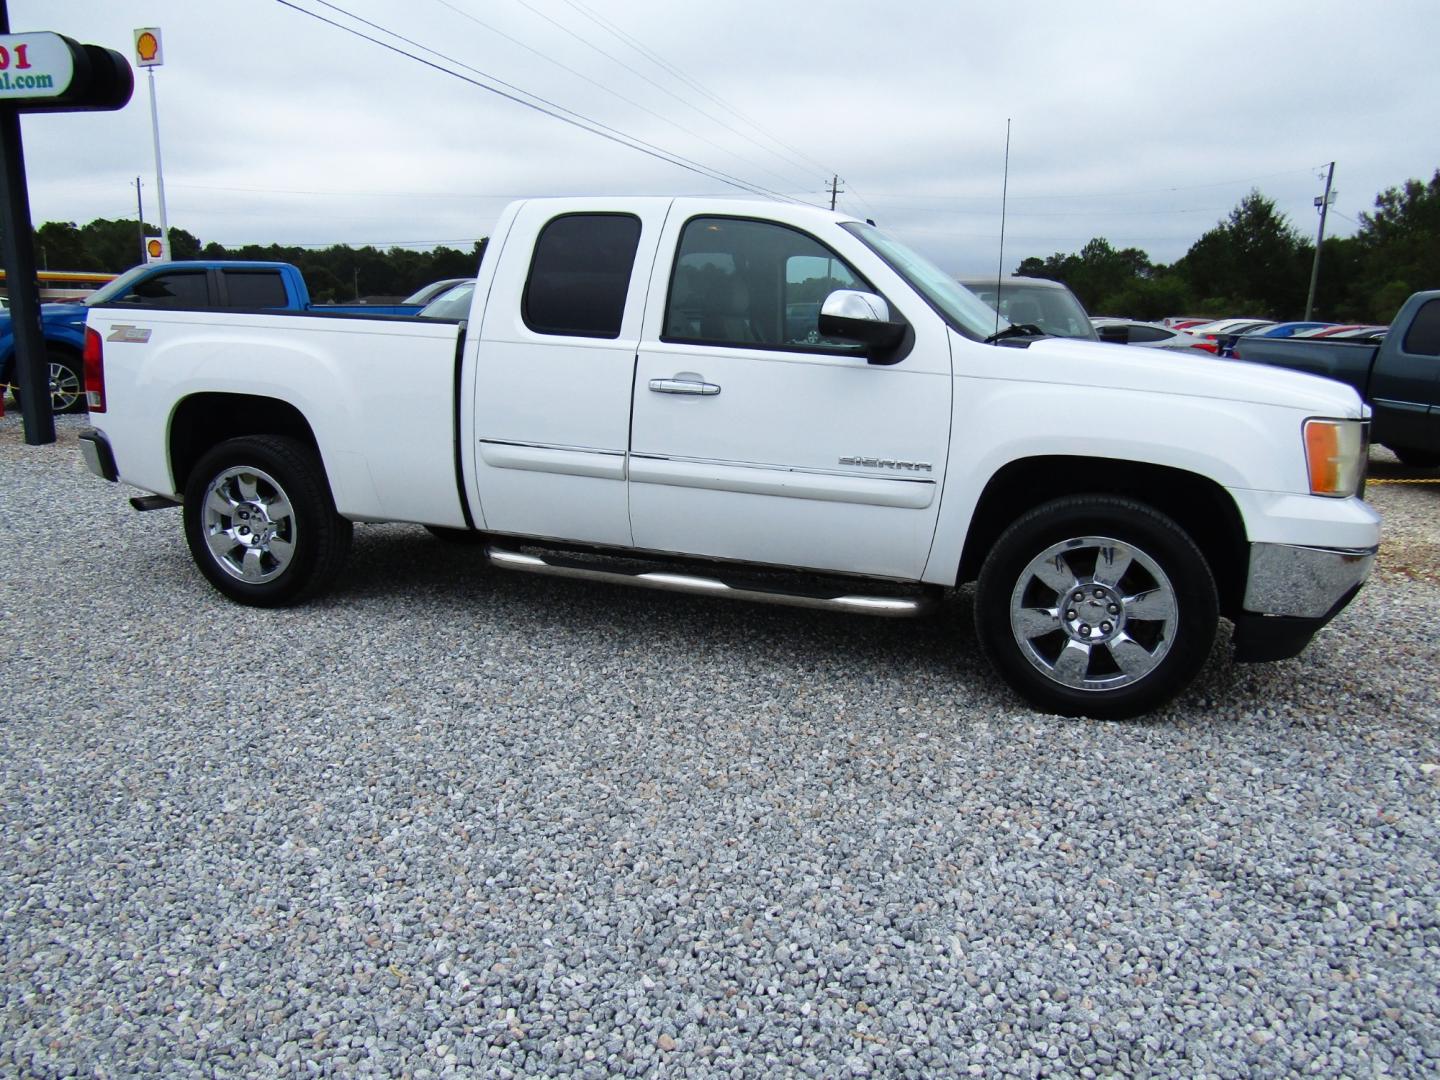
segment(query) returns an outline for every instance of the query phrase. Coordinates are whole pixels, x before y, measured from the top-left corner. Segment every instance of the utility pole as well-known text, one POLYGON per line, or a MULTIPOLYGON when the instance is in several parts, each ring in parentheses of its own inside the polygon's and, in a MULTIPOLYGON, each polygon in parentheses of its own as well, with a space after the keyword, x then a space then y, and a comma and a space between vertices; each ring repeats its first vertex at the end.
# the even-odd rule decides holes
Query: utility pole
POLYGON ((137 194, 137 225, 140 256, 139 262, 143 265, 147 260, 145 236, 141 178, 136 176, 134 183, 137 194))
POLYGON ((1335 164, 1332 160, 1328 167, 1324 196, 1316 197, 1315 202, 1320 216, 1317 239, 1304 317, 1305 321, 1311 321, 1316 291, 1328 208, 1335 196, 1332 190, 1333 176, 1335 164))
POLYGON ((830 186, 831 192, 830 210, 834 211, 836 210, 838 194, 844 193, 844 189, 838 188, 839 179, 838 175, 834 175, 830 186))

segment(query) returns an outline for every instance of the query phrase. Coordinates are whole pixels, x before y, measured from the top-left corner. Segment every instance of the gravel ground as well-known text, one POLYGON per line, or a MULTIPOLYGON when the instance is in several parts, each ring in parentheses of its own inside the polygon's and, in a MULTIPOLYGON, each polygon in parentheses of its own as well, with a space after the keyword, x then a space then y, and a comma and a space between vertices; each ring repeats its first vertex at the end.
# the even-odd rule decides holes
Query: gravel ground
MULTIPOLYGON (((1194 688, 1170 710, 1140 723, 1061 720, 1022 709, 984 667, 967 629, 967 593, 938 622, 899 623, 715 602, 491 572, 415 527, 362 527, 341 589, 300 611, 260 612, 224 603, 191 567, 174 511, 135 515, 121 490, 82 471, 69 418, 55 447, 26 447, 14 412, 0 422, 0 628, 7 693, 0 715, 0 1074, 46 1076, 877 1075, 1434 1076, 1440 1069, 1440 523, 1440 485, 1373 484, 1369 496, 1387 517, 1387 542, 1373 584, 1297 661, 1236 668, 1220 648, 1194 688)), ((1373 477, 1405 475, 1378 453, 1373 477)))

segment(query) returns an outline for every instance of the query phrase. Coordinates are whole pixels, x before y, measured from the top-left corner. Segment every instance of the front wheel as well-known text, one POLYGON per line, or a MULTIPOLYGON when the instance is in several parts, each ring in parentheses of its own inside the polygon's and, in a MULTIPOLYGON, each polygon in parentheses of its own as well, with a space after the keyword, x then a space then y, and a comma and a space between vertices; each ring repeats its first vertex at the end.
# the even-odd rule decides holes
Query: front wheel
POLYGON ((1411 468, 1429 468, 1440 466, 1440 452, 1421 450, 1408 447, 1389 447, 1401 463, 1411 468))
POLYGON ((254 606, 272 607, 288 605, 322 592, 344 565, 354 528, 336 512, 321 462, 312 447, 293 439, 276 436, 252 436, 226 440, 204 455, 192 471, 185 490, 183 511, 186 540, 198 568, 216 589, 237 602, 254 606))
POLYGON ((1217 589, 1206 560, 1189 536, 1171 519, 1138 502, 1124 498, 1098 495, 1061 498, 1033 509, 1011 525, 995 544, 978 577, 975 607, 977 634, 986 657, 1016 692, 1041 709, 1066 715, 1118 718, 1140 715, 1169 701, 1194 679, 1213 646, 1218 619, 1217 589))

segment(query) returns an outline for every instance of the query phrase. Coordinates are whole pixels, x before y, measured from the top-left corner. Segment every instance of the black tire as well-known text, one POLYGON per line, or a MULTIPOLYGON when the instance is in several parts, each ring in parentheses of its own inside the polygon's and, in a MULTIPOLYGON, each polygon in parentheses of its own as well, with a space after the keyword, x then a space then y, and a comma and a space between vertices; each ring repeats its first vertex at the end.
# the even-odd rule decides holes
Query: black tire
POLYGON ((486 538, 485 534, 475 530, 429 525, 424 528, 436 539, 449 544, 474 546, 485 543, 486 538))
POLYGON ((262 607, 287 606, 321 594, 345 565, 354 526, 336 512, 321 461, 312 446, 287 437, 264 435, 229 439, 208 451, 193 468, 185 489, 183 507, 185 535, 196 566, 217 590, 238 603, 262 607))
POLYGON ((1432 468, 1440 465, 1440 452, 1420 450, 1412 448, 1393 446, 1389 447, 1403 465, 1414 468, 1432 468))
POLYGON ((1027 512, 1000 535, 980 571, 974 610, 980 647, 996 670, 1017 693, 1042 710, 1064 715, 1114 719, 1136 716, 1167 703, 1193 680, 1212 650, 1218 622, 1217 590, 1210 568, 1197 546, 1173 520, 1134 500, 1104 494, 1060 498, 1027 512))
MULTIPOLYGON (((51 408, 54 415, 72 414, 88 412, 84 381, 83 365, 80 359, 68 353, 50 348, 47 352, 47 376, 51 391, 51 408)), ((11 391, 16 407, 21 407, 21 393, 18 383, 18 372, 13 372, 11 391)))

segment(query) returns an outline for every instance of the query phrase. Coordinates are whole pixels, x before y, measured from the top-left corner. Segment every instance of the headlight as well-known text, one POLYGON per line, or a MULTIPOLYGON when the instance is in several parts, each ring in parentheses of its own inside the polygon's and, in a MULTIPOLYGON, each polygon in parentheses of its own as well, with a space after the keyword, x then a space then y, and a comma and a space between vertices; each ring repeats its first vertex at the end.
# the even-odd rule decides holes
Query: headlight
POLYGON ((1367 455, 1367 425, 1362 421, 1311 418, 1304 422, 1304 439, 1310 490, 1315 495, 1344 498, 1356 494, 1364 474, 1367 455))

